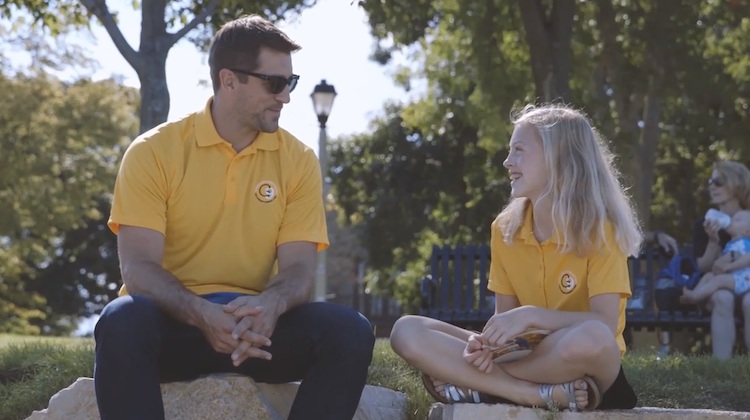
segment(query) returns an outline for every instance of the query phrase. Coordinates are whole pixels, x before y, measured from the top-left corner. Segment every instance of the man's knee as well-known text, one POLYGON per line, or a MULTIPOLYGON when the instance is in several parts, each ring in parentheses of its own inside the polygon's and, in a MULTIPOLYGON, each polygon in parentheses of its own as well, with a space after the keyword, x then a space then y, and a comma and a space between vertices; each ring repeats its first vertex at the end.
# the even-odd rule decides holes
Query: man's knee
POLYGON ((358 356, 369 360, 372 355, 375 339, 371 324, 366 318, 354 309, 342 305, 334 304, 320 304, 326 305, 323 310, 328 313, 320 321, 327 324, 328 331, 326 336, 330 337, 330 341, 336 345, 339 349, 352 356, 358 356))
POLYGON ((147 335, 151 332, 155 332, 162 320, 162 315, 160 310, 153 301, 145 297, 128 295, 119 297, 105 306, 95 327, 95 335, 96 341, 116 339, 132 340, 139 335, 147 335))
POLYGON ((723 315, 732 314, 734 309, 734 305, 735 297, 733 293, 728 290, 721 289, 715 292, 714 292, 710 299, 713 307, 712 312, 716 314, 723 315))

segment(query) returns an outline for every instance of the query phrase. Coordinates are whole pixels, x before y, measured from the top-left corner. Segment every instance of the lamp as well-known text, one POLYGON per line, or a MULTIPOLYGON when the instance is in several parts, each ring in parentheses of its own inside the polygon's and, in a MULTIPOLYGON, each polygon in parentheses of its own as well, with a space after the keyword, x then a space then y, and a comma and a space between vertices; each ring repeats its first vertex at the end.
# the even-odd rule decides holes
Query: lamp
MULTIPOLYGON (((327 180, 328 165, 326 124, 332 108, 334 100, 337 94, 333 86, 326 83, 324 78, 320 84, 316 85, 311 95, 313 103, 314 110, 317 116, 320 128, 319 138, 318 153, 322 177, 322 189, 324 210, 329 188, 327 180)), ((325 301, 327 292, 326 255, 326 251, 322 251, 318 253, 318 259, 316 272, 314 296, 316 301, 325 301)))
POLYGON ((322 79, 320 84, 316 85, 311 95, 315 112, 317 116, 321 128, 325 128, 329 116, 333 105, 334 100, 337 94, 333 86, 326 83, 326 79, 322 79))

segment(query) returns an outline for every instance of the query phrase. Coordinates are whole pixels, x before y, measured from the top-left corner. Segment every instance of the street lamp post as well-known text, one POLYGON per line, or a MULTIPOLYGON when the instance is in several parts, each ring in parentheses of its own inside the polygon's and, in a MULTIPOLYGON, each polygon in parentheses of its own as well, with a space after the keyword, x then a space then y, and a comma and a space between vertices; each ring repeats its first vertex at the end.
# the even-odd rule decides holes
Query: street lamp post
MULTIPOLYGON (((323 201, 325 206, 329 189, 328 183, 326 179, 328 170, 327 141, 326 124, 331 111, 336 92, 333 86, 326 83, 324 78, 320 84, 316 85, 311 95, 315 112, 319 122, 320 131, 319 135, 318 154, 323 179, 322 186, 323 201)), ((324 301, 326 298, 326 286, 327 282, 326 271, 326 251, 322 251, 318 253, 318 261, 316 273, 314 296, 316 301, 324 301)))

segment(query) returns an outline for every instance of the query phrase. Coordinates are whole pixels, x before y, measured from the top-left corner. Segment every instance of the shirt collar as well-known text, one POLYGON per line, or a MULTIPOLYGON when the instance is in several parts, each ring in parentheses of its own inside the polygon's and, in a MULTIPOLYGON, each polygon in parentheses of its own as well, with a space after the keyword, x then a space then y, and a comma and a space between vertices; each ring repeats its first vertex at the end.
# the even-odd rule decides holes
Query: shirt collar
MULTIPOLYGON (((535 244, 539 243, 533 233, 533 206, 530 200, 527 200, 524 210, 524 220, 519 233, 521 239, 523 239, 525 244, 535 244)), ((551 243, 560 244, 561 239, 558 231, 556 229, 550 237, 541 243, 542 244, 551 243)))
MULTIPOLYGON (((207 101, 206 105, 203 110, 196 113, 195 118, 194 127, 196 135, 196 142, 199 147, 206 147, 221 144, 229 144, 217 132, 212 118, 211 107, 214 97, 210 97, 207 101)), ((279 135, 279 131, 271 133, 260 132, 256 138, 248 148, 244 150, 267 150, 269 151, 278 150, 280 146, 279 135)))

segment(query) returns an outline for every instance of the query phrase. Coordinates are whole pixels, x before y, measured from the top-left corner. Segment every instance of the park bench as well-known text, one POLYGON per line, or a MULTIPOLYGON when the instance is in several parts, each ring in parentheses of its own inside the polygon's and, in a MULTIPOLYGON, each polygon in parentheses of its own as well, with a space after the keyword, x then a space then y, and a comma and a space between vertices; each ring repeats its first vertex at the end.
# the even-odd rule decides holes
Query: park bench
MULTIPOLYGON (((434 247, 429 262, 429 274, 424 277, 421 284, 421 315, 437 319, 472 330, 481 330, 486 321, 494 314, 494 294, 487 289, 490 261, 490 247, 486 245, 434 247)), ((668 264, 670 258, 653 247, 645 247, 641 255, 628 259, 633 297, 628 301, 626 339, 635 331, 679 331, 683 330, 694 331, 702 328, 707 334, 710 323, 710 313, 704 310, 702 305, 679 305, 677 299, 680 291, 676 289, 660 289, 657 276, 660 270, 668 264), (657 308, 655 297, 662 294, 673 294, 667 301, 671 303, 657 308)), ((680 250, 683 255, 688 255, 693 251, 689 245, 680 250)), ((736 323, 739 328, 741 322, 738 316, 736 323)))

